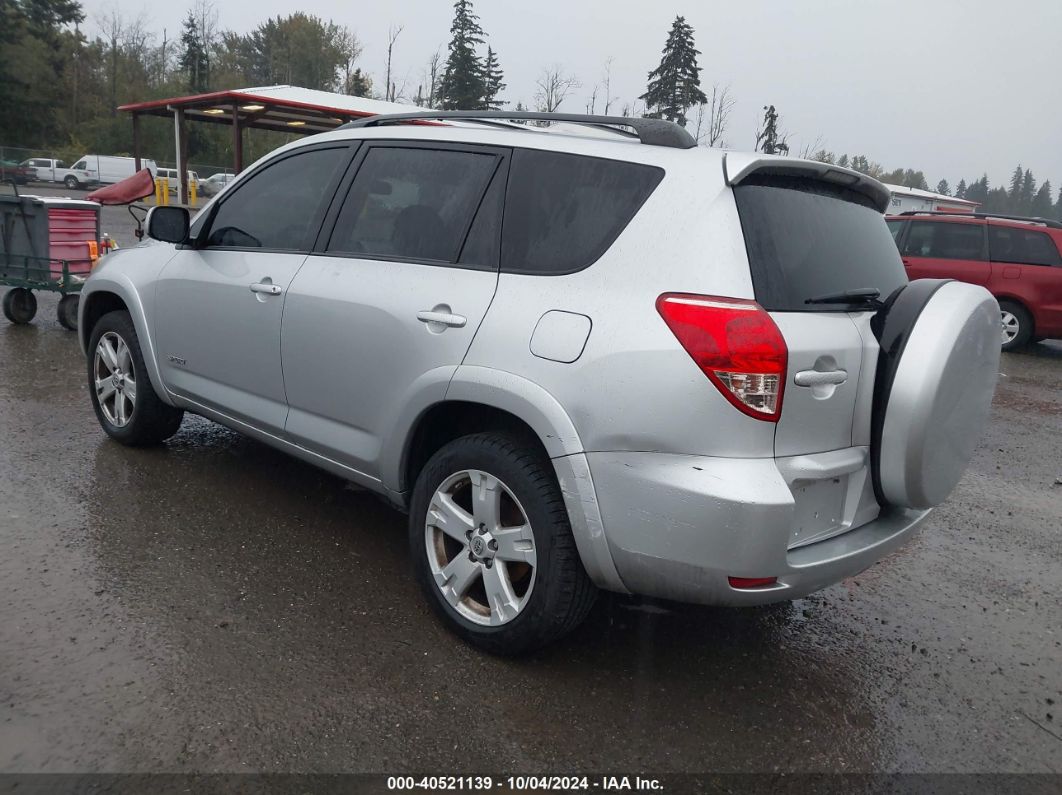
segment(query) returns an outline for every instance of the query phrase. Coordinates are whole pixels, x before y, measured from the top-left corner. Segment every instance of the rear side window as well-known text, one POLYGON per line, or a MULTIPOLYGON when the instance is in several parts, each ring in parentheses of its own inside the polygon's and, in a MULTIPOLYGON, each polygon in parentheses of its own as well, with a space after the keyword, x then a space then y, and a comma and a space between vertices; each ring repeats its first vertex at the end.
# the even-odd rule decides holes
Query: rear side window
POLYGON ((1037 265, 1056 266, 1062 264, 1057 247, 1048 234, 1044 232, 993 225, 989 227, 989 235, 991 259, 995 261, 1037 265))
POLYGON ((984 225, 949 222, 913 221, 902 252, 907 256, 952 259, 985 260, 984 241, 984 225))
POLYGON ((455 261, 498 160, 495 154, 421 148, 373 147, 367 152, 338 217, 327 251, 396 259, 436 261, 450 263, 455 261))
POLYGON ((754 177, 733 188, 747 249, 756 300, 769 311, 845 311, 845 304, 807 304, 807 300, 857 289, 876 288, 883 299, 907 282, 902 261, 883 217, 864 197, 841 187, 796 177, 754 177))
POLYGON ((341 165, 346 162, 349 150, 345 147, 305 151, 289 156, 266 166, 249 177, 233 192, 226 195, 211 223, 207 247, 261 248, 284 251, 307 251, 311 245, 310 234, 316 234, 319 213, 323 211, 325 201, 332 197, 327 192, 341 165))
POLYGON ((646 165, 567 154, 519 149, 513 152, 506 202, 502 246, 502 269, 507 272, 550 275, 571 273, 588 267, 604 253, 628 224, 663 177, 663 169, 646 165))

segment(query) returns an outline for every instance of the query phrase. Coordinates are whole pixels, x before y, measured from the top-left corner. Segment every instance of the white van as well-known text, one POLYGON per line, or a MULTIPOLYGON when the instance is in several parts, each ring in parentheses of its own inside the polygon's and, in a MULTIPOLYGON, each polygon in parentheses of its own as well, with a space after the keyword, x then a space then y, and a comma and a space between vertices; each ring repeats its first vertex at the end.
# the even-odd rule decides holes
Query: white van
MULTIPOLYGON (((170 192, 176 193, 178 189, 178 176, 179 172, 175 169, 169 168, 158 168, 156 174, 157 178, 163 178, 167 179, 170 192)), ((196 172, 189 170, 187 175, 189 190, 194 183, 198 192, 201 183, 196 172)))
MULTIPOLYGON (((104 185, 114 184, 136 173, 135 159, 131 157, 111 156, 88 154, 79 159, 70 170, 74 173, 63 182, 71 189, 83 187, 94 182, 104 185), (86 172, 92 176, 87 180, 83 180, 79 175, 86 172)), ((142 159, 142 167, 148 168, 154 176, 157 172, 157 167, 155 161, 150 159, 142 159)))

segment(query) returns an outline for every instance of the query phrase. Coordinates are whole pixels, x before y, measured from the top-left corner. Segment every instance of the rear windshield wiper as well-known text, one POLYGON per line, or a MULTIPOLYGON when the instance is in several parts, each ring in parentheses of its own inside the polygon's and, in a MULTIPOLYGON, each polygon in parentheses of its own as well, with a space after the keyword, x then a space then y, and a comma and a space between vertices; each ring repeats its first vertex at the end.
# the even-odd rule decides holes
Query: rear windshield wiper
POLYGON ((841 292, 828 294, 821 296, 807 299, 804 304, 862 304, 877 309, 884 306, 884 302, 880 300, 880 290, 873 288, 859 288, 841 292))

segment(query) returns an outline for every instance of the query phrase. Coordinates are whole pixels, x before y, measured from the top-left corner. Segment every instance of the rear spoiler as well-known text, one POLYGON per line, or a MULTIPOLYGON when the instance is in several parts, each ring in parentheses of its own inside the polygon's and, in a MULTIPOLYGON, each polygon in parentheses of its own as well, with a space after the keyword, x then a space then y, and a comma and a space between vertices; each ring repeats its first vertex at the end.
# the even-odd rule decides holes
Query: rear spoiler
POLYGON ((877 210, 883 213, 890 207, 891 191, 878 180, 851 169, 816 161, 756 154, 729 152, 724 155, 724 174, 728 185, 735 186, 753 175, 764 176, 789 176, 810 178, 846 187, 869 198, 877 210))

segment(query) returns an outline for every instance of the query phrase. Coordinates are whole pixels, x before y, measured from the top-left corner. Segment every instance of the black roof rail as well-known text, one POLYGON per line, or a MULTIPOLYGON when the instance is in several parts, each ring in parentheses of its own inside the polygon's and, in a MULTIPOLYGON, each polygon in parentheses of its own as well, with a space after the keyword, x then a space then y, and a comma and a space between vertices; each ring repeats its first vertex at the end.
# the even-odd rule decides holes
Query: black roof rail
POLYGON ((921 210, 908 210, 895 214, 897 216, 930 215, 947 216, 966 218, 995 219, 1040 224, 1056 229, 1062 229, 1062 222, 1041 217, 1032 217, 984 212, 977 212, 969 213, 958 211, 921 210))
MULTIPOLYGON (((684 149, 695 148, 698 144, 686 129, 668 120, 579 114, 514 111, 428 111, 420 113, 396 114, 383 114, 362 118, 343 125, 337 129, 348 129, 370 127, 402 122, 460 120, 473 122, 495 120, 567 122, 611 129, 618 126, 632 128, 642 144, 684 149)), ((624 130, 614 130, 622 134, 624 130)))

